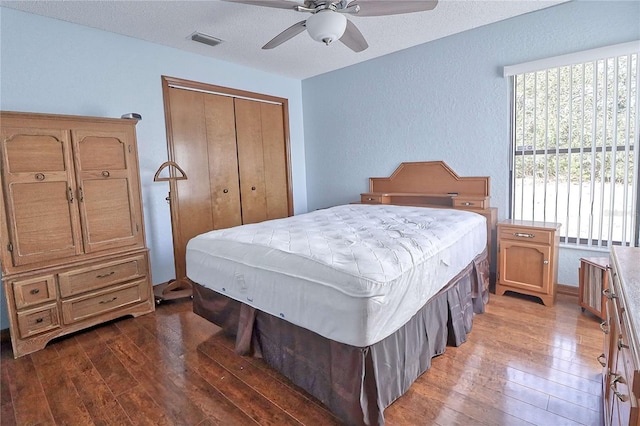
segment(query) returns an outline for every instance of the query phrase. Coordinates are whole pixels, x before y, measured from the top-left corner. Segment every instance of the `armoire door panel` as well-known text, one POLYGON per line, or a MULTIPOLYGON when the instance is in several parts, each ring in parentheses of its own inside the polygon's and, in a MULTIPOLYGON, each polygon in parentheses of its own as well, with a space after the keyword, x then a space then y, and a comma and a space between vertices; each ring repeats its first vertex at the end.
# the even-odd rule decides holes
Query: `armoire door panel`
POLYGON ((92 171, 102 171, 127 170, 127 154, 128 146, 127 141, 128 137, 126 133, 116 134, 106 134, 98 135, 94 133, 78 132, 78 131, 73 134, 79 138, 77 145, 79 149, 77 155, 80 165, 79 169, 85 172, 92 171))
POLYGON ((240 189, 238 177, 238 164, 236 140, 236 130, 234 118, 234 101, 232 97, 212 94, 204 94, 204 102, 206 125, 207 151, 209 167, 210 192, 213 223, 213 229, 223 229, 242 224, 240 197, 240 189))
POLYGON ((240 187, 242 206, 242 218, 243 224, 254 223, 267 220, 267 209, 265 179, 265 171, 262 128, 262 117, 261 110, 262 102, 243 99, 235 99, 235 116, 236 124, 240 187))
POLYGON ((88 252, 135 244, 138 243, 136 225, 132 220, 134 213, 131 209, 128 180, 124 178, 116 178, 110 177, 106 179, 84 179, 82 189, 82 200, 80 201, 82 217, 85 221, 84 234, 85 245, 88 252))
POLYGON ((144 244, 141 231, 141 219, 137 213, 142 209, 138 205, 140 197, 134 183, 136 170, 132 163, 134 159, 132 141, 136 137, 126 131, 95 132, 75 129, 72 134, 76 156, 76 176, 81 220, 83 224, 83 235, 84 245, 86 253, 144 244))
POLYGON ((263 150, 263 159, 266 166, 264 170, 267 211, 267 219, 283 218, 289 216, 288 199, 288 188, 286 138, 284 128, 283 106, 279 104, 262 103, 261 108, 261 114, 263 150))
POLYGON ((26 265, 54 259, 74 256, 81 253, 82 247, 75 233, 77 217, 75 204, 69 202, 69 188, 67 182, 63 181, 38 183, 12 183, 9 188, 10 204, 11 231, 13 243, 12 257, 14 266, 26 265))
POLYGON ((10 250, 12 266, 28 265, 77 255, 82 253, 77 202, 74 198, 75 181, 72 171, 71 148, 68 131, 57 129, 36 129, 4 127, 2 131, 2 173, 5 195, 5 208, 11 245, 10 250))

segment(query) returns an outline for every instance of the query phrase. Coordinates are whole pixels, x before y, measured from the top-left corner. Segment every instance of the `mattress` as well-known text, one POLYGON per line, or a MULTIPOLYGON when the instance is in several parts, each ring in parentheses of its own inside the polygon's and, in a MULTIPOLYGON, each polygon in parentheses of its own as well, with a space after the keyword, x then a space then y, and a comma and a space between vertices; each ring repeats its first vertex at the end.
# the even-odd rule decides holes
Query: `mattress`
POLYGON ((487 240, 485 217, 472 212, 457 210, 385 205, 364 205, 355 204, 334 207, 286 218, 209 232, 198 236, 189 241, 186 252, 187 275, 192 280, 210 289, 335 341, 359 347, 369 346, 392 334, 411 318, 424 304, 485 249, 487 240))

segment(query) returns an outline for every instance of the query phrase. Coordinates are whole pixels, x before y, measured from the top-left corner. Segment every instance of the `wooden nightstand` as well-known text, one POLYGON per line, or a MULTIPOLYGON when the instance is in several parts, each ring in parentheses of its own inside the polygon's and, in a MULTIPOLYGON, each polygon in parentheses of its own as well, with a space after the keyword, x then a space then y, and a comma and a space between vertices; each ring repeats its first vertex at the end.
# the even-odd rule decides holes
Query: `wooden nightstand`
POLYGON ((546 305, 553 305, 555 300, 557 276, 557 269, 560 223, 511 220, 505 220, 497 224, 498 242, 498 274, 496 288, 496 294, 504 294, 507 290, 538 297, 546 305))
POLYGON ((597 258, 581 258, 579 272, 579 303, 583 312, 587 310, 603 320, 606 318, 605 306, 606 298, 603 294, 603 291, 609 288, 608 278, 609 258, 605 257, 597 258))

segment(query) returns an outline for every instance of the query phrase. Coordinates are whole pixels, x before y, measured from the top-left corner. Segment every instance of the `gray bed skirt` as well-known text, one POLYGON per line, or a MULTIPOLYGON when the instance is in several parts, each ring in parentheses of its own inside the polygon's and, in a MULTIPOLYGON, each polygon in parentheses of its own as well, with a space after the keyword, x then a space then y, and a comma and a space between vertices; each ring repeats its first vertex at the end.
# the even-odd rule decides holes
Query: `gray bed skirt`
POLYGON ((385 408, 406 392, 414 381, 430 367, 432 357, 442 354, 448 344, 458 346, 465 342, 471 329, 474 313, 482 313, 489 297, 489 264, 486 251, 479 256, 421 308, 404 326, 388 337, 368 347, 356 347, 330 340, 315 333, 231 299, 197 284, 194 285, 193 311, 222 328, 236 339, 236 353, 260 357, 294 383, 317 398, 346 424, 361 425, 383 425, 385 408))

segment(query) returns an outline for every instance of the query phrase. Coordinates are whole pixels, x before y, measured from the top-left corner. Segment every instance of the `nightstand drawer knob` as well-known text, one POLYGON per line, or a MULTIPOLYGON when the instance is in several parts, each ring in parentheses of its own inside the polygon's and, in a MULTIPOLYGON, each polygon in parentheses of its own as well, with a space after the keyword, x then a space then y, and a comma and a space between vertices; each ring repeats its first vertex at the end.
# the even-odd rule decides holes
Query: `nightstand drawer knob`
POLYGON ((515 232, 517 233, 512 234, 517 237, 530 238, 534 238, 535 236, 535 234, 527 233, 523 233, 515 232))
POLYGON ((373 201, 375 199, 371 197, 370 197, 366 199, 369 201, 373 201))
POLYGON ((470 202, 465 202, 461 204, 464 206, 471 206, 475 204, 471 202, 470 202))

